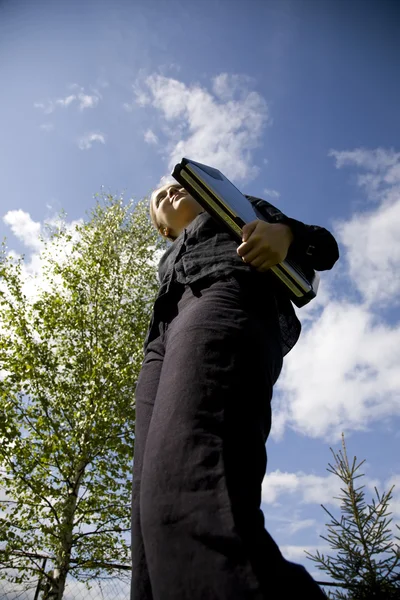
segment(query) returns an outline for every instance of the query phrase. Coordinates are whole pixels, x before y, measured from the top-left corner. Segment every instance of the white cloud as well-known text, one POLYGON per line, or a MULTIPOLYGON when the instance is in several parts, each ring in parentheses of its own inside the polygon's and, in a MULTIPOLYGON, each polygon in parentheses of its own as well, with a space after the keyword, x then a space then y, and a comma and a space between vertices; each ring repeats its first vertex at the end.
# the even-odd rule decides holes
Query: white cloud
POLYGON ((64 108, 69 106, 76 98, 73 94, 64 98, 58 98, 54 100, 48 100, 46 104, 42 103, 34 103, 34 108, 38 108, 43 110, 44 114, 50 114, 54 112, 57 107, 62 107, 64 108))
POLYGON ((392 327, 376 320, 368 309, 346 302, 332 302, 326 306, 321 315, 302 336, 302 340, 287 358, 278 386, 282 394, 278 410, 281 419, 279 426, 283 426, 282 421, 305 434, 314 437, 322 437, 338 440, 342 431, 365 429, 371 421, 400 415, 400 372, 398 368, 400 340, 400 326, 392 327))
POLYGON ((366 192, 368 198, 380 202, 377 209, 355 215, 347 222, 337 225, 338 236, 345 248, 350 278, 363 297, 363 301, 372 306, 399 303, 400 281, 398 274, 400 270, 400 237, 398 233, 400 218, 400 153, 379 148, 371 151, 363 149, 339 152, 331 150, 330 154, 335 157, 337 169, 346 165, 356 165, 364 171, 358 178, 358 183, 366 192))
POLYGON ((92 132, 92 133, 85 134, 85 135, 78 139, 78 145, 81 150, 88 149, 92 147, 93 142, 99 142, 103 144, 105 144, 105 138, 104 134, 100 133, 96 133, 92 132))
MULTIPOLYGON (((286 560, 305 566, 310 575, 318 582, 327 582, 331 580, 331 577, 323 573, 315 567, 315 563, 311 562, 306 553, 307 552, 314 556, 318 550, 322 554, 333 556, 335 553, 328 544, 302 545, 291 545, 287 544, 279 546, 281 551, 286 560)), ((332 591, 332 588, 327 587, 327 590, 332 591)))
POLYGON ((278 198, 280 197, 280 193, 277 190, 265 188, 263 191, 263 194, 272 198, 278 198))
POLYGON ((297 311, 300 318, 306 325, 298 344, 288 356, 278 383, 276 400, 277 410, 273 425, 273 436, 280 437, 287 426, 306 435, 334 440, 339 439, 342 431, 367 429, 373 422, 392 418, 400 413, 400 372, 399 368, 400 322, 385 323, 381 308, 398 306, 400 289, 400 237, 397 232, 400 221, 400 153, 381 150, 369 151, 361 150, 341 152, 331 151, 338 167, 351 163, 364 171, 357 184, 365 190, 367 198, 375 200, 375 209, 354 213, 348 221, 337 222, 333 230, 341 246, 341 258, 332 273, 322 274, 321 292, 308 308, 297 311))
POLYGON ((267 104, 258 93, 247 88, 247 78, 223 74, 215 78, 211 84, 212 92, 197 84, 187 85, 178 80, 159 75, 152 75, 146 78, 142 86, 137 83, 134 87, 136 102, 139 106, 151 105, 158 110, 162 118, 160 125, 168 140, 165 146, 165 153, 170 169, 185 156, 216 166, 234 180, 244 180, 255 176, 258 171, 252 164, 251 151, 260 145, 261 135, 269 120, 267 104))
POLYGON ((158 138, 154 132, 150 129, 149 129, 145 132, 144 137, 144 139, 146 143, 151 144, 158 144, 158 138))
POLYGON ((296 533, 305 529, 311 528, 315 529, 317 522, 315 519, 302 519, 298 520, 293 520, 287 525, 286 529, 289 535, 292 535, 296 533))
POLYGON ((91 108, 95 107, 98 103, 100 98, 96 95, 89 95, 82 93, 78 95, 78 97, 80 102, 79 107, 80 110, 84 110, 86 108, 91 108))
POLYGON ((400 221, 400 192, 398 199, 390 202, 384 201, 378 209, 367 213, 353 215, 350 221, 337 225, 337 236, 345 248, 350 279, 361 294, 365 303, 376 309, 377 305, 399 304, 400 294, 400 239, 399 231, 400 221))
MULTIPOLYGON (((133 90, 135 98, 135 102, 138 106, 143 107, 147 105, 151 102, 151 99, 149 95, 145 92, 134 85, 133 90)), ((128 105, 126 106, 131 106, 133 109, 133 104, 132 105, 128 105)))
POLYGON ((296 504, 311 504, 315 503, 320 504, 330 504, 339 505, 339 501, 333 498, 340 493, 340 486, 338 478, 332 474, 324 477, 300 472, 294 473, 283 472, 277 470, 265 475, 262 486, 262 501, 267 504, 276 504, 282 495, 292 494, 296 494, 296 504))
POLYGON ((11 210, 6 213, 3 218, 3 222, 10 227, 14 235, 25 245, 29 248, 38 249, 42 246, 38 236, 41 234, 41 227, 40 223, 33 221, 28 212, 20 210, 11 210))
MULTIPOLYGON (((382 148, 378 148, 374 150, 370 150, 363 148, 359 148, 349 151, 341 151, 331 150, 328 155, 335 157, 336 161, 336 167, 339 168, 350 165, 355 165, 368 171, 379 174, 385 179, 387 178, 387 172, 392 173, 400 163, 400 153, 396 152, 392 149, 390 150, 382 148)), ((396 179, 398 183, 400 178, 396 179)))
POLYGON ((79 92, 62 97, 56 98, 55 100, 49 99, 47 103, 39 102, 34 103, 34 107, 42 110, 46 115, 54 112, 55 108, 58 107, 66 108, 76 101, 78 102, 79 110, 83 110, 86 108, 94 108, 99 102, 102 96, 97 90, 94 90, 95 93, 91 95, 85 93, 84 88, 79 86, 78 84, 72 84, 67 87, 71 90, 79 90, 79 92))
MULTIPOLYGON (((396 474, 391 477, 388 481, 385 488, 386 493, 393 486, 395 486, 392 493, 392 500, 390 503, 390 509, 392 513, 393 518, 398 522, 400 519, 400 474, 396 474)), ((398 532, 395 534, 398 535, 398 532)))
POLYGON ((54 105, 52 101, 48 101, 47 105, 41 102, 34 103, 34 107, 40 109, 42 109, 45 114, 49 114, 53 112, 54 110, 54 105))
MULTIPOLYGON (((149 89, 153 105, 160 110, 167 121, 175 120, 181 117, 185 118, 187 107, 190 97, 193 97, 191 90, 188 89, 185 84, 177 80, 162 76, 154 75, 147 78, 146 83, 149 89)), ((146 96, 137 94, 137 104, 141 102, 138 98, 143 98, 146 96)), ((196 94, 198 101, 202 99, 200 95, 196 94)), ((147 102, 150 96, 145 97, 147 102)), ((194 88, 195 93, 198 91, 194 88)), ((201 90, 199 90, 201 95, 201 90)))
MULTIPOLYGON (((282 497, 286 506, 290 501, 287 496, 295 499, 296 512, 293 513, 290 524, 285 517, 285 528, 290 534, 315 525, 315 519, 300 519, 296 513, 300 505, 315 504, 333 507, 333 512, 337 515, 341 503, 339 498, 344 494, 341 490, 344 486, 338 476, 331 473, 325 476, 321 476, 305 473, 301 471, 295 472, 283 472, 278 469, 265 475, 262 485, 262 502, 271 505, 280 506, 282 497)), ((394 515, 400 515, 400 474, 395 474, 387 482, 383 483, 366 475, 362 479, 362 484, 365 488, 365 496, 366 504, 371 504, 372 499, 376 499, 375 486, 380 493, 388 491, 392 485, 396 486, 393 493, 393 498, 389 508, 394 515)))
MULTIPOLYGON (((311 554, 315 554, 318 549, 320 553, 329 553, 331 549, 328 545, 315 545, 311 546, 301 545, 282 545, 280 549, 281 549, 282 553, 286 559, 292 562, 304 564, 308 561, 305 552, 309 552, 311 554)), ((321 576, 317 576, 316 579, 319 580, 325 580, 325 577, 321 576)), ((310 572, 311 563, 307 563, 307 570, 310 572)))
POLYGON ((234 98, 235 94, 244 92, 246 94, 248 86, 252 84, 253 80, 249 76, 233 74, 223 73, 214 78, 212 81, 212 89, 214 94, 219 98, 224 101, 230 100, 234 98))
POLYGON ((56 99, 55 104, 59 106, 66 107, 68 107, 75 99, 76 101, 76 96, 74 95, 69 95, 68 97, 56 99))
MULTIPOLYGON (((5 214, 3 218, 4 223, 9 226, 13 234, 20 240, 22 244, 28 248, 28 252, 22 264, 22 277, 24 281, 23 292, 29 299, 34 299, 41 290, 45 289, 49 289, 49 283, 43 275, 47 266, 47 258, 41 255, 44 248, 44 243, 38 236, 47 237, 46 228, 40 223, 33 221, 29 213, 19 210, 13 210, 5 214)), ((72 248, 72 245, 78 237, 77 226, 82 224, 82 219, 77 221, 67 222, 62 224, 71 235, 71 240, 62 246, 57 244, 48 244, 47 251, 47 255, 52 257, 57 260, 61 264, 68 259, 72 248)), ((58 217, 47 219, 46 223, 51 227, 56 228, 61 225, 58 217)), ((8 253, 11 258, 18 259, 19 257, 12 249, 8 253)))
POLYGON ((359 148, 351 151, 339 151, 331 150, 329 154, 336 158, 336 167, 341 168, 345 166, 356 166, 362 171, 357 178, 358 185, 366 191, 367 199, 371 201, 377 201, 383 204, 388 203, 390 204, 398 201, 400 196, 400 153, 395 151, 381 148, 370 150, 359 148))

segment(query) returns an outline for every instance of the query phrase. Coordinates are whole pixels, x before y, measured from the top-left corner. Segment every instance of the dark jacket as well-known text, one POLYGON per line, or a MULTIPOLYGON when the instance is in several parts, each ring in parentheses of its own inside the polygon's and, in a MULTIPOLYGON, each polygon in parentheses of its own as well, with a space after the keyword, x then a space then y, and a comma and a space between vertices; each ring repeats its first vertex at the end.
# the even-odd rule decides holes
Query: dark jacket
MULTIPOLYGON (((180 286, 193 284, 205 278, 212 280, 223 279, 232 275, 240 274, 244 278, 248 277, 252 285, 258 286, 265 296, 267 310, 272 310, 272 298, 279 324, 283 357, 291 350, 297 341, 301 330, 301 326, 288 295, 275 279, 271 273, 259 273, 248 264, 244 263, 236 251, 238 245, 223 226, 216 222, 208 213, 204 212, 197 216, 164 253, 160 261, 158 271, 160 286, 154 306, 153 314, 144 345, 144 351, 149 342, 160 333, 159 326, 174 301, 175 293, 180 286)), ((293 255, 306 262, 309 266, 318 271, 331 269, 339 257, 338 245, 330 232, 320 226, 308 225, 288 217, 267 201, 247 195, 250 202, 264 215, 266 220, 273 223, 284 223, 290 226, 294 237, 290 250, 293 255)))

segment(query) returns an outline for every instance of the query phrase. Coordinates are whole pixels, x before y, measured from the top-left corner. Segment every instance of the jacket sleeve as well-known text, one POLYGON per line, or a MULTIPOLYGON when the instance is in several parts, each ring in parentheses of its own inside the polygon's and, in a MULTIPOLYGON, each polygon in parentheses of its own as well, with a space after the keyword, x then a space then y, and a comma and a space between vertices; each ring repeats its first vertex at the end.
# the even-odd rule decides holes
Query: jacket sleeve
POLYGON ((326 229, 322 227, 314 225, 308 225, 287 216, 274 206, 265 200, 250 196, 246 196, 254 207, 263 215, 268 222, 275 223, 282 223, 286 224, 291 228, 294 238, 290 248, 290 253, 306 261, 307 264, 315 270, 320 271, 332 269, 339 257, 339 250, 338 245, 333 235, 326 229))

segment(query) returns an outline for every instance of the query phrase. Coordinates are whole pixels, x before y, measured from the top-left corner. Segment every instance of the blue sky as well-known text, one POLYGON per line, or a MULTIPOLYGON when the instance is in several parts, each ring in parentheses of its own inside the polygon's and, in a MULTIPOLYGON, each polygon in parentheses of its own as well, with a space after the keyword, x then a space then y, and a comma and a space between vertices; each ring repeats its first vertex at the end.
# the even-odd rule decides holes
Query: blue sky
POLYGON ((325 518, 320 502, 337 511, 331 500, 336 491, 325 466, 331 459, 329 447, 340 448, 340 432, 346 433, 349 454, 366 458, 367 486, 397 484, 392 510, 398 523, 400 515, 399 419, 400 411, 399 241, 400 207, 400 99, 399 60, 400 7, 397 1, 266 0, 106 1, 0 1, 0 169, 2 189, 0 232, 12 250, 27 253, 33 271, 37 262, 37 235, 44 223, 63 207, 71 221, 84 217, 100 187, 138 199, 146 195, 183 155, 219 167, 244 192, 268 198, 290 216, 329 228, 340 242, 341 260, 332 272, 323 273, 319 298, 298 314, 303 323, 303 337, 288 357, 274 396, 274 428, 268 444, 268 473, 263 490, 263 506, 267 526, 287 556, 313 569, 302 550, 322 548, 325 518))

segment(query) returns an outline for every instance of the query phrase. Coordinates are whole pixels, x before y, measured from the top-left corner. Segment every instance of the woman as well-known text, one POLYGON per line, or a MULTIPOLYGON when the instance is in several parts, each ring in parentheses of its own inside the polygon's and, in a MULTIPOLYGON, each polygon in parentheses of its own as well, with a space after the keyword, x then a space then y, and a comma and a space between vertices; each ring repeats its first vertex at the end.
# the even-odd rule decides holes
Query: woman
POLYGON ((289 299, 267 271, 285 258, 291 246, 309 257, 310 263, 322 269, 331 268, 338 257, 337 243, 327 230, 289 219, 269 204, 264 204, 276 222, 254 221, 243 228, 243 242, 239 247, 222 226, 218 225, 180 185, 168 184, 152 193, 150 208, 152 221, 161 234, 173 242, 164 254, 159 265, 160 286, 144 348, 145 355, 136 390, 136 419, 132 509, 132 576, 131 599, 136 600, 263 600, 267 598, 291 598, 303 594, 309 599, 326 597, 304 568, 286 561, 265 528, 261 504, 261 487, 266 469, 265 444, 270 430, 272 389, 281 371, 283 358, 298 339, 300 326, 289 299))

